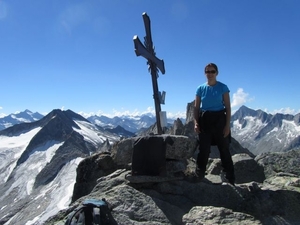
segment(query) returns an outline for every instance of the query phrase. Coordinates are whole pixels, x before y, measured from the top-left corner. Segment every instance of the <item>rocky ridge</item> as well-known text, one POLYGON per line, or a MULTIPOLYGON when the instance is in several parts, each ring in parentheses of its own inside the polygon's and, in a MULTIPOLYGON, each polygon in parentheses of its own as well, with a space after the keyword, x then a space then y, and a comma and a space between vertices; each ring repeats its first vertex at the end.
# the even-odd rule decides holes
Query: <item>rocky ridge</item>
POLYGON ((170 135, 175 144, 167 147, 167 175, 163 177, 158 176, 154 177, 136 176, 134 182, 130 182, 130 167, 133 145, 135 138, 125 139, 115 144, 109 153, 96 154, 82 161, 78 168, 75 192, 79 193, 70 207, 48 220, 45 224, 63 224, 66 215, 86 198, 105 198, 111 204, 112 214, 116 224, 253 224, 300 224, 300 160, 300 150, 295 150, 284 153, 264 153, 254 158, 245 153, 240 153, 233 156, 234 165, 236 172, 236 185, 234 186, 228 184, 222 185, 222 177, 220 176, 221 164, 219 158, 211 158, 206 178, 200 182, 191 174, 195 167, 194 155, 196 143, 193 139, 178 135, 170 135), (86 174, 90 175, 87 179, 83 179, 86 174), (85 194, 82 190, 88 190, 85 194))

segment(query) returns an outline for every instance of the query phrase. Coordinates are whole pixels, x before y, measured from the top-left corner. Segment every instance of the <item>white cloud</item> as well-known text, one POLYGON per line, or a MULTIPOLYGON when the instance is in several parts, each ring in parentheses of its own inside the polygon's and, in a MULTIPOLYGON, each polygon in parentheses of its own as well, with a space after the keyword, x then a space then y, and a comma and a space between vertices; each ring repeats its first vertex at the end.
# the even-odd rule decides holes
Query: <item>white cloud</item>
MULTIPOLYGON (((155 115, 155 109, 154 111, 153 107, 148 107, 147 109, 143 111, 139 111, 138 109, 133 110, 135 111, 130 111, 123 108, 120 110, 113 109, 113 112, 108 114, 106 113, 102 113, 99 115, 105 115, 103 116, 111 117, 111 118, 116 116, 120 117, 121 116, 139 116, 145 114, 150 114, 148 113, 155 115)), ((98 113, 100 113, 99 111, 98 113)))
POLYGON ((272 110, 274 111, 269 111, 268 109, 264 109, 264 111, 268 113, 273 114, 273 115, 278 113, 283 114, 287 114, 294 115, 300 113, 300 109, 297 110, 293 109, 289 108, 291 107, 285 107, 287 108, 283 108, 272 110))
POLYGON ((136 109, 132 111, 122 108, 119 110, 113 109, 111 113, 104 112, 101 110, 100 110, 96 112, 91 112, 87 113, 83 112, 78 112, 78 114, 79 114, 86 118, 94 115, 101 116, 101 115, 104 116, 111 118, 115 117, 116 116, 120 117, 121 116, 138 116, 143 114, 150 113, 155 114, 155 112, 152 107, 148 107, 145 111, 142 111, 142 112, 136 109))
MULTIPOLYGON (((7 114, 2 113, 0 113, 0 118, 2 118, 8 115, 5 115, 7 114)), ((4 108, 0 106, 0 110, 2 110, 4 108)))
POLYGON ((186 116, 186 112, 182 112, 170 113, 172 112, 168 113, 167 111, 167 119, 172 119, 176 120, 178 118, 184 118, 185 120, 186 116))
POLYGON ((243 88, 238 88, 237 92, 233 93, 233 98, 231 103, 231 107, 233 108, 243 105, 247 102, 251 101, 253 99, 249 98, 249 94, 244 92, 243 88))
MULTIPOLYGON (((151 115, 155 116, 155 109, 152 107, 148 107, 147 109, 143 111, 138 111, 140 110, 136 109, 132 111, 124 109, 123 108, 119 110, 114 109, 113 108, 112 113, 106 113, 100 110, 95 113, 95 112, 86 113, 84 112, 79 112, 77 113, 81 115, 86 118, 87 118, 94 115, 101 116, 101 115, 104 116, 111 118, 115 117, 116 116, 120 117, 123 116, 140 116, 146 114, 153 114, 151 115)), ((185 118, 186 116, 186 112, 178 112, 174 113, 170 112, 167 112, 167 118, 170 119, 185 118)))

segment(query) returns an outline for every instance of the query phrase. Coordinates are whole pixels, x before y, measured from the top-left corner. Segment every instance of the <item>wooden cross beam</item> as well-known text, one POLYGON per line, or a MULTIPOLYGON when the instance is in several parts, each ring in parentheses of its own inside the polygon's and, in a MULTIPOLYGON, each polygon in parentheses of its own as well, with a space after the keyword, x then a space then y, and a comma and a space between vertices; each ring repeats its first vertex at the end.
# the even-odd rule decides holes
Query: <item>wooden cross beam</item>
POLYGON ((144 38, 144 45, 143 45, 136 34, 133 39, 134 42, 135 52, 137 56, 142 56, 148 60, 147 63, 149 67, 149 69, 151 73, 153 89, 153 95, 155 106, 156 115, 157 131, 158 135, 163 133, 161 125, 160 116, 161 108, 160 103, 161 105, 161 100, 160 102, 161 97, 159 94, 157 81, 158 75, 158 69, 160 70, 162 74, 165 74, 164 61, 156 57, 156 54, 154 50, 151 33, 150 24, 150 19, 146 12, 142 13, 143 18, 145 27, 146 35, 144 38))

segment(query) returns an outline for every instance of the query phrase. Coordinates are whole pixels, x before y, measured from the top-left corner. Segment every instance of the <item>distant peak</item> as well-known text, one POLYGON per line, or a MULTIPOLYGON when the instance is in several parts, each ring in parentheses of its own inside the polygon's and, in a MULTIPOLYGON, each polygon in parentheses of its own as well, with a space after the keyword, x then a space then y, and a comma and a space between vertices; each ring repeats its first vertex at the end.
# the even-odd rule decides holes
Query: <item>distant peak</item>
POLYGON ((68 118, 70 120, 76 119, 89 122, 89 121, 82 116, 76 113, 69 109, 64 111, 64 110, 59 109, 55 109, 53 110, 48 114, 44 117, 51 119, 49 118, 53 118, 53 116, 56 116, 61 117, 65 119, 68 118))
POLYGON ((249 112, 253 112, 256 111, 252 109, 244 105, 243 105, 236 111, 249 112))
POLYGON ((248 106, 243 105, 239 108, 242 109, 251 109, 247 107, 248 106))

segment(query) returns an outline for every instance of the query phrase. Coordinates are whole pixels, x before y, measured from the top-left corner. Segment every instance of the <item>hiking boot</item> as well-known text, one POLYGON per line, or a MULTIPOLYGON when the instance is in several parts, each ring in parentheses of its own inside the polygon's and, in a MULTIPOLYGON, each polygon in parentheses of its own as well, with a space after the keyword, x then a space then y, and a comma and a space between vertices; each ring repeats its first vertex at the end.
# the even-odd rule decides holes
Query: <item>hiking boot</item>
POLYGON ((225 170, 222 170, 220 175, 222 182, 229 183, 234 186, 235 186, 235 178, 234 174, 230 173, 226 173, 225 170))
POLYGON ((228 180, 228 184, 229 183, 234 186, 235 186, 235 180, 233 179, 226 179, 228 180))
POLYGON ((205 171, 201 170, 197 168, 195 171, 195 175, 198 179, 202 180, 205 176, 205 171))
POLYGON ((234 186, 235 184, 235 176, 232 174, 226 173, 226 178, 230 184, 234 186))

